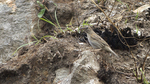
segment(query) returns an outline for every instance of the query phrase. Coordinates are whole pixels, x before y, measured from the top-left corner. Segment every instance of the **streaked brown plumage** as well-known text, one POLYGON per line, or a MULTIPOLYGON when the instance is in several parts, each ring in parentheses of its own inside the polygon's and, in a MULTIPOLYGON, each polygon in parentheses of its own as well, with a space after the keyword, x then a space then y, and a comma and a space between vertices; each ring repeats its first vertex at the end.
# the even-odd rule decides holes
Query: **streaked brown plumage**
POLYGON ((118 56, 110 47, 105 40, 104 40, 98 35, 89 27, 83 27, 85 28, 80 28, 82 29, 86 32, 88 40, 91 46, 96 49, 101 49, 101 48, 112 53, 116 56, 118 57, 118 56))

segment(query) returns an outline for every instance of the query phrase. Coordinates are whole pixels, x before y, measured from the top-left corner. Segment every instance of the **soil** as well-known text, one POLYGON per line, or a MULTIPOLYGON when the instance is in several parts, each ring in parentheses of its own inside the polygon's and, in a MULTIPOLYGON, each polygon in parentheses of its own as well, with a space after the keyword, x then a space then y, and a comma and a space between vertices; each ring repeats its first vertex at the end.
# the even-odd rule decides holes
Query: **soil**
MULTIPOLYGON (((41 32, 36 33, 36 37, 41 38, 42 36, 49 35, 56 37, 56 39, 51 38, 47 37, 40 42, 39 44, 35 45, 26 46, 22 48, 18 51, 18 55, 7 62, 8 63, 0 66, 0 83, 5 84, 12 84, 12 83, 16 84, 29 83, 51 84, 56 76, 55 71, 58 69, 63 67, 70 68, 72 67, 75 60, 79 59, 78 55, 85 50, 90 50, 96 54, 94 55, 102 54, 100 55, 104 56, 102 60, 98 60, 101 68, 96 74, 100 81, 101 81, 105 84, 139 84, 144 82, 141 80, 137 80, 134 72, 138 71, 138 78, 141 74, 140 68, 144 67, 143 68, 145 73, 145 79, 150 81, 150 60, 149 56, 150 44, 150 24, 149 26, 150 18, 150 10, 148 9, 139 14, 137 20, 136 17, 137 14, 132 12, 132 11, 145 4, 150 2, 147 0, 142 1, 140 0, 133 0, 131 3, 131 0, 122 0, 122 3, 116 1, 114 4, 114 0, 106 0, 99 2, 99 0, 95 0, 98 5, 105 11, 106 15, 109 15, 110 19, 117 25, 120 31, 124 36, 130 38, 123 38, 119 35, 117 30, 110 22, 99 8, 97 8, 95 4, 89 0, 81 0, 79 3, 75 0, 67 0, 63 1, 56 0, 55 3, 57 3, 57 16, 60 24, 65 32, 61 32, 59 28, 56 28, 50 24, 42 21, 41 32), (93 30, 104 39, 105 39, 114 51, 118 54, 120 58, 116 58, 115 56, 105 57, 105 55, 110 55, 110 53, 102 50, 100 51, 92 51, 95 49, 92 49, 88 42, 86 35, 84 31, 79 32, 75 29, 80 25, 82 25, 85 20, 89 24, 97 24, 92 26, 93 30), (73 24, 68 27, 73 31, 66 30, 65 25, 71 23, 73 24), (125 41, 126 40, 130 47, 124 45, 125 41), (148 56, 145 63, 144 60, 146 56, 148 56), (139 36, 137 32, 137 27, 140 34, 139 36), (143 63, 145 66, 143 67, 143 63)), ((55 23, 55 17, 54 12, 56 8, 52 3, 45 0, 42 4, 45 4, 49 10, 47 10, 44 16, 51 20, 51 21, 55 23)))

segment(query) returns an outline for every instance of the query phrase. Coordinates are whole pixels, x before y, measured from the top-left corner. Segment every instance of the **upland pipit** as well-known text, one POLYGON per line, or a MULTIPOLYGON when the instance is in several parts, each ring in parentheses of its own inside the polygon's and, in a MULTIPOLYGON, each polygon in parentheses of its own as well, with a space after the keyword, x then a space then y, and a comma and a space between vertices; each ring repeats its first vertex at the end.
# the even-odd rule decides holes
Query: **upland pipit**
POLYGON ((119 57, 110 47, 105 40, 104 40, 98 35, 89 27, 85 27, 83 28, 79 28, 82 29, 86 32, 88 40, 91 46, 96 49, 103 49, 112 53, 116 56, 119 57))

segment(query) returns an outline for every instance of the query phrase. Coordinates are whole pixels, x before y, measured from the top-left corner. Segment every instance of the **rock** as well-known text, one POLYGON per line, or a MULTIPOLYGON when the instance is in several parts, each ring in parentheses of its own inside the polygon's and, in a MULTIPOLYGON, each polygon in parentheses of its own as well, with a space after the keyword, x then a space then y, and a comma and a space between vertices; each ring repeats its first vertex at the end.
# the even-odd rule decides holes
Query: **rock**
POLYGON ((11 58, 12 58, 12 53, 20 46, 28 42, 25 40, 25 38, 29 39, 30 33, 30 29, 32 25, 33 27, 32 21, 36 16, 36 14, 34 13, 36 9, 34 7, 34 3, 33 1, 19 0, 5 0, 1 2, 0 3, 0 21, 0 40, 1 38, 0 45, 0 63, 4 63, 5 62, 11 58))
POLYGON ((101 83, 100 83, 98 77, 97 79, 96 73, 100 68, 100 67, 97 61, 96 57, 94 53, 88 50, 81 52, 81 57, 73 63, 75 65, 72 67, 72 71, 69 75, 69 70, 65 68, 58 69, 56 72, 56 77, 54 81, 54 84, 103 84, 101 83))

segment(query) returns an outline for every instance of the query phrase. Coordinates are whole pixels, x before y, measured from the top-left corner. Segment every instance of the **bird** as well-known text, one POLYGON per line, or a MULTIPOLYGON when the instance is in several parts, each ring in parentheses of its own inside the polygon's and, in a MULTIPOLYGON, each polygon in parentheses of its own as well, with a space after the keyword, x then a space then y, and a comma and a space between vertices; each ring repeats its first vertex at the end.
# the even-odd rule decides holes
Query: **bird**
POLYGON ((102 49, 108 51, 112 53, 117 57, 119 57, 110 47, 107 42, 93 31, 90 26, 88 26, 80 28, 80 30, 84 30, 87 35, 88 40, 91 46, 95 49, 102 49))

